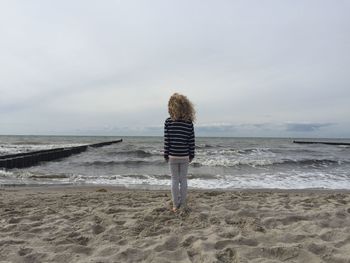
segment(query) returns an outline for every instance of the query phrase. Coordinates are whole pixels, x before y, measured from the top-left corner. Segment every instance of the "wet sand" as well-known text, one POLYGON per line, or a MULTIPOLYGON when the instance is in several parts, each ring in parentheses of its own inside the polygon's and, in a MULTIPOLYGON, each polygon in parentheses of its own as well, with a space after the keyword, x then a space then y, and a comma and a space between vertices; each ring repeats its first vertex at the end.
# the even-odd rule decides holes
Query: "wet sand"
POLYGON ((50 187, 48 188, 0 188, 0 262, 163 262, 327 262, 350 262, 350 191, 289 191, 275 190, 197 191, 191 190, 189 194, 188 209, 183 209, 175 214, 171 212, 170 191, 130 190, 113 187, 50 187))

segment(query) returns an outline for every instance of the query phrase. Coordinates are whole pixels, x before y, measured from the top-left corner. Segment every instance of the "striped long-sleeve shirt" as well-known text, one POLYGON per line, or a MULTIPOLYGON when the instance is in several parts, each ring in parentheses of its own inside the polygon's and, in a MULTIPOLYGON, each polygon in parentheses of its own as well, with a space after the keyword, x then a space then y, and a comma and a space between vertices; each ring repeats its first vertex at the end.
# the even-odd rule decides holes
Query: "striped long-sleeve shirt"
POLYGON ((168 158, 170 156, 189 156, 190 159, 193 159, 195 155, 195 137, 193 123, 191 122, 179 120, 174 121, 170 118, 165 120, 164 131, 164 158, 168 158))

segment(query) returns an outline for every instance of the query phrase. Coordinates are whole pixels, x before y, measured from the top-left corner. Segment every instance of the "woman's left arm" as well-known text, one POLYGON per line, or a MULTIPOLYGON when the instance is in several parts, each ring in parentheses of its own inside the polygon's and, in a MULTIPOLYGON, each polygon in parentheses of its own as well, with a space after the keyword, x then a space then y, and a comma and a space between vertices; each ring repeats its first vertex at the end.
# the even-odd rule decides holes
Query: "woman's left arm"
POLYGON ((193 123, 192 122, 191 129, 191 133, 189 137, 189 156, 191 162, 195 156, 195 136, 193 123))

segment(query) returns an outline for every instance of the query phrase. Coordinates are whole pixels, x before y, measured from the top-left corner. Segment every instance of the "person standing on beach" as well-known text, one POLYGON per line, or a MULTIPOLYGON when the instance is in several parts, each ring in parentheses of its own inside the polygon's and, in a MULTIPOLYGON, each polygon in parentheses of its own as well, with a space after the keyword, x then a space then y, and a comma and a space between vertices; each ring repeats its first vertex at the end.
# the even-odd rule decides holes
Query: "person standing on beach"
POLYGON ((169 164, 171 175, 171 189, 173 205, 172 211, 175 212, 181 207, 186 207, 187 185, 187 176, 189 163, 192 161, 195 155, 195 138, 193 122, 195 121, 195 111, 193 105, 186 96, 176 93, 174 93, 170 98, 168 104, 168 110, 170 117, 166 119, 164 127, 164 158, 169 164))

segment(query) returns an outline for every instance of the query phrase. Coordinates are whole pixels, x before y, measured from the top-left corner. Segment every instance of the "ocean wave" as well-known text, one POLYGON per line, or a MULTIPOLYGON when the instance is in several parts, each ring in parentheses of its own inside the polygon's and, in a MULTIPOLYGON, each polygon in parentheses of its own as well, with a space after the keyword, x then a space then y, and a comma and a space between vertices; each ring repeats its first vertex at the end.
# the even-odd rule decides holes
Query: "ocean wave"
POLYGON ((216 146, 208 144, 198 144, 197 143, 196 148, 203 149, 208 148, 212 148, 216 147, 216 146))
MULTIPOLYGON (((287 159, 265 158, 258 159, 242 158, 225 158, 221 157, 210 158, 206 158, 200 157, 196 158, 190 165, 195 168, 204 166, 215 167, 237 167, 241 166, 260 167, 283 166, 294 166, 299 167, 303 166, 318 167, 325 167, 337 165, 349 164, 350 162, 343 160, 321 159, 287 159)), ((152 160, 142 159, 135 160, 131 159, 124 160, 119 160, 105 161, 101 160, 95 161, 88 161, 79 163, 75 163, 80 166, 93 166, 97 167, 104 166, 118 166, 122 165, 135 167, 145 165, 164 166, 165 164, 164 159, 156 159, 152 160)))
POLYGON ((153 154, 147 151, 141 150, 133 150, 129 151, 122 151, 108 152, 107 155, 110 156, 124 156, 133 157, 142 158, 151 157, 153 154))
POLYGON ((13 172, 8 171, 0 169, 0 177, 7 177, 15 175, 13 173, 13 172))
POLYGON ((47 144, 46 142, 34 141, 26 141, 22 142, 14 142, 11 144, 16 145, 43 145, 47 144))
POLYGON ((202 161, 197 161, 192 163, 193 167, 208 166, 213 166, 232 167, 246 165, 255 167, 256 166, 263 166, 272 165, 274 161, 270 160, 254 160, 230 159, 220 158, 222 159, 209 159, 202 161))
POLYGON ((218 149, 215 148, 213 149, 204 150, 199 148, 198 153, 200 155, 206 156, 204 155, 211 156, 238 156, 236 157, 245 156, 259 156, 271 157, 276 156, 276 153, 272 152, 269 148, 254 148, 238 149, 234 148, 218 149))
POLYGON ((247 148, 243 149, 237 149, 236 151, 241 154, 249 154, 260 153, 258 154, 263 153, 271 153, 269 148, 247 148))
POLYGON ((83 166, 114 166, 121 165, 130 166, 149 165, 164 165, 165 162, 162 160, 123 160, 117 161, 119 160, 115 160, 111 161, 98 161, 84 162, 78 163, 78 165, 83 166))
POLYGON ((336 165, 340 165, 347 162, 339 160, 323 159, 311 159, 293 160, 288 159, 281 162, 284 164, 295 164, 303 166, 305 165, 308 166, 320 165, 323 166, 336 165))
MULTIPOLYGON (((82 180, 80 181, 98 179, 109 180, 113 181, 114 180, 124 179, 141 180, 146 180, 150 179, 157 180, 170 180, 172 175, 168 174, 151 174, 153 175, 145 174, 128 174, 106 175, 85 175, 77 174, 73 175, 63 174, 58 175, 50 174, 36 174, 26 175, 26 178, 41 179, 64 179, 68 178, 72 180, 82 180)), ((194 179, 210 180, 217 179, 218 175, 198 173, 189 173, 187 177, 189 180, 194 179)))
POLYGON ((302 160, 284 159, 280 160, 276 159, 235 159, 219 158, 221 159, 216 158, 216 159, 199 160, 192 163, 192 167, 211 166, 236 167, 237 166, 249 166, 253 167, 262 166, 287 165, 302 166, 322 166, 341 165, 348 162, 340 160, 322 159, 300 159, 302 160))
POLYGON ((70 178, 70 175, 66 174, 33 174, 29 176, 29 178, 36 179, 63 179, 70 178))

